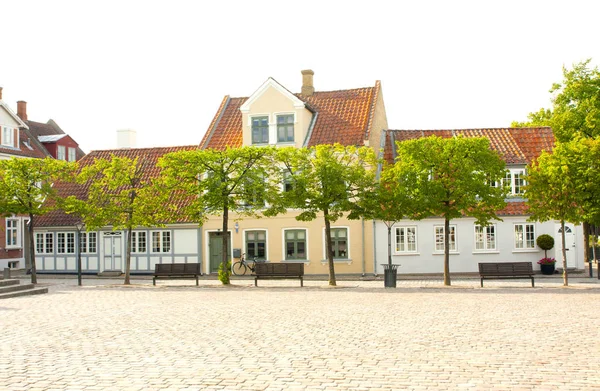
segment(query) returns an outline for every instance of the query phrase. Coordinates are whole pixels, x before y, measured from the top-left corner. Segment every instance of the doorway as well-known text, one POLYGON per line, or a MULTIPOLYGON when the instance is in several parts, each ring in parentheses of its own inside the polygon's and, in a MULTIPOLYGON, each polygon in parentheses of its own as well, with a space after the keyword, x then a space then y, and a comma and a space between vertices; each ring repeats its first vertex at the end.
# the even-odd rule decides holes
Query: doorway
MULTIPOLYGON (((577 268, 577 261, 576 242, 574 226, 569 224, 565 224, 565 244, 567 263, 567 268, 577 268)), ((562 230, 560 224, 557 224, 555 232, 556 232, 555 240, 556 246, 556 257, 555 255, 557 261, 556 265, 558 268, 562 268, 562 230)))
MULTIPOLYGON (((222 261, 222 248, 223 232, 209 232, 209 273, 218 273, 218 268, 222 261)), ((228 250, 231 255, 231 235, 228 234, 228 250)), ((229 261, 232 256, 228 256, 229 261)))
POLYGON ((122 271, 122 232, 103 232, 103 247, 104 271, 122 271))

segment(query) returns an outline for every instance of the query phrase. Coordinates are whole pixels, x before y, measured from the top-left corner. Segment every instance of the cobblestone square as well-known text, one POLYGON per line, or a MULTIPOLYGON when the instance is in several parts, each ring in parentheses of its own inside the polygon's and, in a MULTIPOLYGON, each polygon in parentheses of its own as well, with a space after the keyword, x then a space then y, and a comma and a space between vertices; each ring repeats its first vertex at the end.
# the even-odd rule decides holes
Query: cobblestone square
POLYGON ((400 282, 397 289, 383 289, 383 281, 339 281, 339 288, 327 288, 327 281, 306 281, 304 289, 295 281, 265 281, 256 289, 251 280, 237 280, 232 287, 222 287, 214 280, 202 280, 199 288, 189 281, 162 281, 154 288, 150 280, 135 280, 132 287, 123 287, 120 280, 85 279, 83 287, 74 286, 74 281, 41 280, 52 287, 48 295, 0 300, 0 390, 419 390, 466 389, 507 390, 600 390, 600 316, 597 306, 600 296, 600 285, 572 282, 572 287, 562 289, 560 279, 536 280, 536 288, 528 288, 529 281, 489 282, 483 290, 476 279, 453 281, 453 288, 442 288, 440 280, 400 282))

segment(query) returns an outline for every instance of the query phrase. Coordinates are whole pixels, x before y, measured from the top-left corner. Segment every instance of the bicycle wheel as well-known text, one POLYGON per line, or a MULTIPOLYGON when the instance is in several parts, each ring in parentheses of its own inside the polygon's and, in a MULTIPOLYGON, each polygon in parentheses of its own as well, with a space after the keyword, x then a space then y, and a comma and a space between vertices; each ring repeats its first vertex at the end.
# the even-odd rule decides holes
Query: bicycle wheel
POLYGON ((247 271, 247 267, 245 263, 239 262, 237 262, 233 264, 232 269, 233 274, 238 276, 245 275, 247 271))

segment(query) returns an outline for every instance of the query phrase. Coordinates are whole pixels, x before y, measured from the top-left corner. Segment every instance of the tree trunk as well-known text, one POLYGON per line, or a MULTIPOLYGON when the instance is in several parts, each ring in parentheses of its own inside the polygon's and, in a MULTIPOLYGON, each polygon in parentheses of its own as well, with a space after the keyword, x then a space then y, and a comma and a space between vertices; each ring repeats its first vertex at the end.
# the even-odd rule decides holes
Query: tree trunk
MULTIPOLYGON (((227 205, 225 205, 223 211, 223 215, 222 228, 223 232, 222 243, 222 269, 226 276, 227 275, 228 265, 228 214, 229 210, 227 205)), ((229 278, 226 279, 221 282, 225 285, 231 284, 229 278)))
POLYGON ((131 255, 132 233, 132 227, 129 227, 127 231, 127 238, 126 257, 126 261, 125 276, 124 285, 130 285, 130 277, 131 255))
POLYGON ((449 231, 450 223, 449 225, 450 220, 445 216, 444 227, 444 286, 451 286, 451 281, 449 271, 449 231))
POLYGON ((391 241, 391 236, 392 226, 390 223, 388 226, 387 224, 388 234, 388 266, 391 271, 392 264, 392 260, 391 241))
POLYGON ((565 224, 564 220, 561 220, 561 238, 562 242, 563 274, 563 286, 568 286, 568 275, 567 268, 566 247, 566 243, 565 224))
POLYGON ((29 226, 28 230, 29 240, 29 254, 31 270, 31 284, 37 284, 37 274, 35 260, 35 253, 34 230, 34 216, 30 212, 29 217, 29 226))
POLYGON ((584 242, 584 265, 587 263, 589 267, 589 277, 592 278, 593 276, 593 271, 591 258, 589 256, 590 240, 589 242, 590 230, 590 224, 587 222, 583 222, 582 226, 583 230, 584 242))
POLYGON ((333 252, 331 238, 331 226, 330 222, 328 218, 328 211, 327 208, 324 212, 325 229, 326 243, 326 252, 329 269, 329 286, 336 286, 336 280, 334 266, 333 256, 333 252))

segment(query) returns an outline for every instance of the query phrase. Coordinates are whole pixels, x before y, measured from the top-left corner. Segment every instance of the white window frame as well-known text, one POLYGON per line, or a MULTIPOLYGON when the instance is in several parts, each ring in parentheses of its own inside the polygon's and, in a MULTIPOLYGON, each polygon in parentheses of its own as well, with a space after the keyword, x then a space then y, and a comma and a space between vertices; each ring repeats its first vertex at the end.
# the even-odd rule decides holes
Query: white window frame
POLYGON ((35 239, 36 240, 35 249, 36 254, 52 254, 54 250, 54 234, 51 232, 37 232, 35 239), (39 242, 41 238, 41 243, 39 242), (41 249, 43 251, 38 251, 41 249))
POLYGON ((76 161, 76 148, 70 147, 68 147, 68 161, 72 162, 76 161))
POLYGON ((61 160, 66 161, 66 147, 62 145, 57 145, 57 160, 61 160))
POLYGON ((394 254, 418 254, 418 241, 417 226, 406 226, 395 226, 393 231, 394 239, 394 254), (413 230, 414 240, 414 250, 409 249, 409 245, 410 241, 408 240, 409 236, 409 230, 413 230), (400 243, 404 245, 404 249, 400 249, 399 247, 400 243), (399 242, 402 237, 402 243, 399 242))
POLYGON ((304 261, 308 262, 308 257, 309 253, 308 252, 309 248, 308 231, 306 228, 302 227, 296 228, 291 227, 283 229, 282 242, 282 250, 283 255, 282 259, 285 261, 297 262, 300 261, 300 262, 304 261), (304 231, 305 253, 305 258, 292 258, 288 259, 287 254, 287 231, 304 231))
POLYGON ((57 254, 75 254, 75 232, 57 232, 56 237, 56 250, 57 254), (61 244, 61 236, 62 238, 62 247, 61 244), (72 245, 69 244, 72 243, 72 245))
MULTIPOLYGON (((264 257, 256 257, 257 260, 268 260, 268 239, 269 241, 268 234, 268 230, 263 228, 253 228, 251 229, 247 229, 242 231, 243 235, 243 248, 246 254, 246 259, 250 260, 254 257, 248 253, 248 243, 249 241, 247 237, 248 233, 257 233, 264 232, 265 238, 264 240, 265 244, 265 252, 264 257)), ((261 241, 257 239, 250 242, 257 243, 261 241)))
MULTIPOLYGON (((444 225, 434 225, 434 253, 444 253, 444 225), (441 249, 439 249, 438 242, 439 235, 441 235, 441 249), (439 232, 438 234, 438 230, 442 230, 439 232)), ((454 232, 454 241, 450 240, 449 253, 457 253, 458 249, 457 226, 455 225, 450 225, 450 237, 452 237, 452 232, 454 232)))
POLYGON ((527 174, 525 168, 512 168, 506 170, 505 176, 502 180, 503 185, 509 186, 510 190, 510 195, 515 196, 522 196, 524 193, 523 187, 526 185, 526 181, 522 178, 527 174), (516 175, 518 175, 520 179, 519 180, 520 182, 518 186, 517 183, 516 175), (517 193, 517 186, 520 191, 517 193), (506 177, 510 174, 510 178, 506 177))
POLYGON ((513 226, 514 239, 513 242, 513 247, 515 251, 529 251, 536 250, 535 235, 535 223, 515 223, 513 226), (528 240, 528 228, 530 228, 529 234, 530 238, 528 240), (520 233, 518 229, 518 228, 520 228, 520 233), (518 237, 521 235, 523 237, 518 237))
POLYGON ((297 131, 297 120, 295 112, 279 112, 274 114, 275 119, 274 124, 274 139, 277 144, 291 145, 295 144, 296 140, 297 131), (278 122, 278 116, 293 116, 292 126, 293 124, 293 141, 279 141, 278 122))
POLYGON ((96 232, 80 232, 80 250, 82 254, 92 254, 97 253, 98 249, 98 237, 96 232), (93 242, 93 246, 89 243, 93 242))
POLYGON ((14 128, 6 126, 2 126, 1 143, 4 146, 15 147, 14 132, 14 128))
POLYGON ((496 224, 490 224, 486 226, 475 224, 474 227, 474 237, 473 252, 497 252, 497 229, 496 224), (490 234, 493 238, 493 242, 490 242, 489 238, 490 234), (478 244, 480 246, 478 249, 478 244))
POLYGON ((5 219, 5 244, 7 249, 14 249, 21 248, 21 239, 20 224, 20 220, 21 219, 17 218, 10 217, 5 219))
POLYGON ((131 252, 134 254, 144 254, 148 253, 148 235, 146 231, 132 231, 132 235, 131 252), (141 250, 140 243, 140 238, 143 236, 144 247, 141 250))
POLYGON ((172 236, 171 231, 167 230, 154 230, 156 231, 151 231, 150 236, 151 241, 150 244, 151 245, 150 249, 152 254, 158 254, 171 253, 172 247, 173 249, 172 242, 172 236), (155 251, 155 235, 158 234, 158 251, 155 251))

